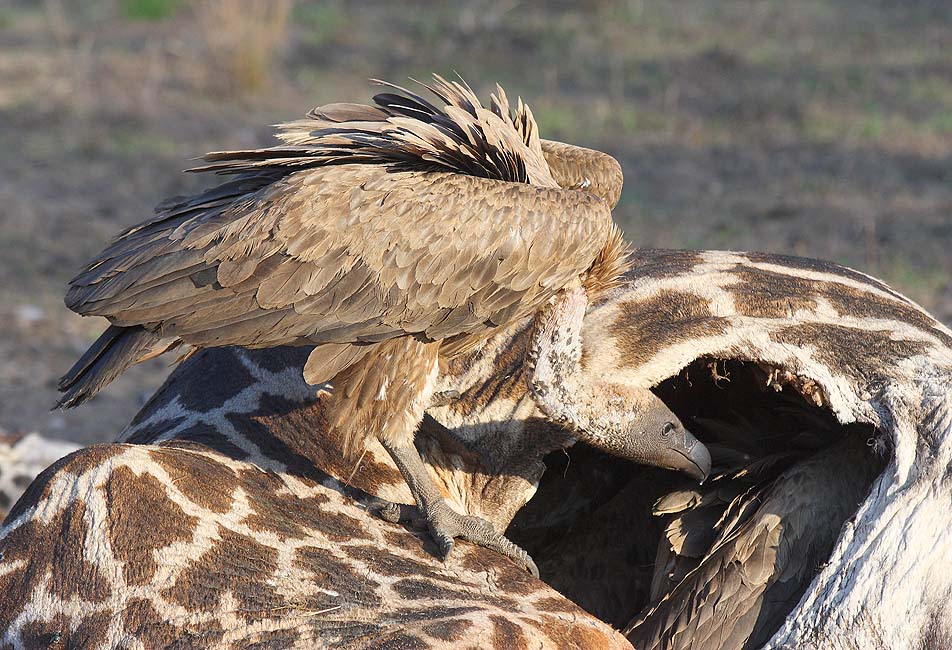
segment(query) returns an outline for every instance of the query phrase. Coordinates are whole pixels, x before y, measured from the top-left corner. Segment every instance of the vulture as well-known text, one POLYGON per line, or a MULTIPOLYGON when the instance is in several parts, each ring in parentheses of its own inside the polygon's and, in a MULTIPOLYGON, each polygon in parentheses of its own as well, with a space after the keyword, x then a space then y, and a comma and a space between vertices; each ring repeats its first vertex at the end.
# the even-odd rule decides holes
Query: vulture
POLYGON ((610 213, 621 191, 621 167, 610 156, 570 145, 541 141, 531 110, 520 100, 513 108, 499 85, 487 110, 463 80, 450 82, 435 74, 433 84, 421 84, 437 102, 392 84, 373 98, 376 105, 334 104, 314 109, 305 119, 278 126, 279 147, 209 153, 197 169, 229 176, 230 180, 192 197, 171 199, 158 207, 154 217, 123 232, 70 282, 65 304, 80 315, 105 317, 112 323, 60 380, 61 407, 73 407, 90 398, 128 367, 183 343, 194 348, 316 346, 304 366, 304 379, 327 397, 329 425, 340 432, 346 456, 358 454, 369 436, 377 437, 399 468, 443 557, 450 553, 455 536, 495 549, 534 572, 532 559, 483 520, 452 511, 428 476, 414 443, 414 434, 432 397, 441 362, 472 350, 499 328, 538 313, 537 335, 528 351, 534 366, 529 385, 543 412, 599 446, 648 464, 679 469, 702 481, 711 465, 707 450, 650 390, 607 386, 635 415, 622 426, 605 427, 559 387, 560 378, 577 365, 582 315, 588 302, 618 283, 628 253, 610 213))

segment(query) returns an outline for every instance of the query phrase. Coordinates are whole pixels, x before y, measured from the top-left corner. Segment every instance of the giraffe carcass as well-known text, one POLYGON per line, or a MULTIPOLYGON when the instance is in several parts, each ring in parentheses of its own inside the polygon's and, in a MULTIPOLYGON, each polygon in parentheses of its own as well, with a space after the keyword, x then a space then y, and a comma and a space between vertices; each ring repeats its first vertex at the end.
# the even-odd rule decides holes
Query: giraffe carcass
MULTIPOLYGON (((428 428, 418 441, 432 477, 459 510, 486 517, 501 530, 533 495, 508 532, 536 552, 544 579, 559 587, 561 595, 478 548, 462 545, 465 553, 444 566, 424 553, 425 540, 366 515, 373 496, 409 503, 410 496, 385 451, 372 445, 350 488, 343 484, 351 469, 333 448, 334 438, 303 436, 301 422, 321 426, 323 408, 299 375, 307 350, 246 351, 230 349, 203 352, 183 364, 122 435, 123 444, 92 448, 54 466, 34 484, 6 521, 0 540, 0 606, 9 644, 52 636, 114 647, 134 638, 210 648, 235 638, 288 648, 347 642, 356 647, 453 647, 478 637, 491 647, 624 647, 626 643, 571 602, 572 597, 626 625, 634 640, 673 648, 667 620, 692 631, 718 621, 720 639, 742 634, 752 606, 778 619, 765 648, 942 648, 949 635, 946 606, 952 581, 948 566, 950 420, 947 387, 952 367, 952 335, 921 309, 875 279, 835 265, 778 256, 718 252, 640 251, 624 285, 588 313, 578 371, 654 389, 678 414, 694 418, 709 440, 744 430, 703 407, 721 401, 748 420, 757 404, 785 423, 791 406, 824 420, 796 449, 835 454, 834 441, 862 442, 856 462, 873 464, 869 489, 859 487, 862 503, 851 511, 823 565, 807 567, 798 598, 779 603, 757 599, 756 591, 734 592, 748 614, 719 619, 704 610, 707 598, 695 598, 669 619, 671 598, 648 602, 648 617, 660 624, 646 641, 638 624, 654 578, 630 552, 635 543, 651 561, 671 540, 649 508, 655 499, 691 486, 576 445, 563 454, 575 439, 540 413, 526 388, 524 360, 529 323, 514 326, 448 366, 437 389, 458 392, 460 398, 431 412, 447 428, 428 428), (207 383, 207 372, 226 373, 229 384, 207 383)), ((800 556, 776 552, 774 561, 757 563, 759 577, 797 574, 800 556)), ((800 453, 774 476, 815 476, 800 453)), ((740 501, 748 521, 767 521, 757 501, 740 501)), ((756 461, 740 439, 734 462, 756 461)), ((656 581, 657 592, 683 593, 662 583, 668 572, 656 581)), ((730 449, 721 449, 714 460, 727 466, 730 449)), ((784 481, 770 480, 761 490, 783 489, 784 481)), ((771 442, 783 447, 788 431, 771 442)))

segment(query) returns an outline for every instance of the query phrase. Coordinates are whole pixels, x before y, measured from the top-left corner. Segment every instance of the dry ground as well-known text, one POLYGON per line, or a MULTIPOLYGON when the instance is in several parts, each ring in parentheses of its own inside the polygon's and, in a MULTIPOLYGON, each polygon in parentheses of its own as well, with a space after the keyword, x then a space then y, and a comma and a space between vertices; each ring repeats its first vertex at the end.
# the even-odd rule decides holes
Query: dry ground
POLYGON ((178 173, 206 150, 266 144, 272 123, 299 116, 313 105, 336 100, 366 101, 371 92, 364 79, 376 77, 397 81, 457 70, 483 93, 497 80, 532 103, 544 135, 604 149, 623 161, 627 185, 616 215, 631 239, 641 245, 769 250, 832 259, 881 276, 946 321, 952 321, 952 33, 952 5, 924 0, 759 1, 499 2, 428 3, 231 0, 57 0, 0 2, 0 428, 27 429, 89 442, 111 437, 166 374, 168 361, 158 360, 127 373, 89 407, 67 414, 49 412, 55 379, 95 337, 103 323, 68 314, 60 301, 68 278, 119 229, 143 219, 162 198, 198 188, 209 179, 178 173))

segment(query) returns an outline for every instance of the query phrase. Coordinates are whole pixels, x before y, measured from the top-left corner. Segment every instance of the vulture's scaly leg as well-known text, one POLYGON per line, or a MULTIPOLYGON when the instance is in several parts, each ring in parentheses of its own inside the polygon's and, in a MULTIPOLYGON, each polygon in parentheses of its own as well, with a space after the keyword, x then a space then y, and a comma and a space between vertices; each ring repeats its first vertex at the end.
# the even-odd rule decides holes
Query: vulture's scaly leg
POLYGON ((454 539, 458 537, 502 554, 537 577, 539 573, 534 561, 525 551, 497 532, 489 522, 479 517, 460 514, 449 506, 432 480, 418 451, 413 443, 402 445, 381 441, 406 481, 417 505, 413 508, 400 504, 386 503, 378 511, 381 517, 394 523, 422 519, 426 524, 444 559, 448 557, 454 547, 454 539))
POLYGON ((371 432, 390 455, 408 485, 418 507, 398 506, 377 499, 370 507, 388 521, 421 520, 425 522, 444 558, 451 552, 455 538, 459 537, 501 553, 532 572, 536 567, 527 554, 494 530, 493 526, 483 519, 458 513, 446 503, 414 444, 415 434, 428 406, 436 400, 452 400, 453 393, 433 394, 438 371, 439 342, 424 342, 406 336, 384 342, 336 375, 334 381, 337 385, 328 398, 327 407, 332 427, 343 433, 342 448, 357 451, 371 432))
POLYGON ((527 355, 529 389, 540 409, 547 417, 569 428, 580 439, 610 454, 644 464, 680 470, 703 482, 710 470, 712 460, 706 447, 684 428, 677 416, 649 389, 593 379, 599 375, 597 369, 582 376, 582 324, 588 302, 586 291, 579 287, 564 290, 537 315, 527 355))

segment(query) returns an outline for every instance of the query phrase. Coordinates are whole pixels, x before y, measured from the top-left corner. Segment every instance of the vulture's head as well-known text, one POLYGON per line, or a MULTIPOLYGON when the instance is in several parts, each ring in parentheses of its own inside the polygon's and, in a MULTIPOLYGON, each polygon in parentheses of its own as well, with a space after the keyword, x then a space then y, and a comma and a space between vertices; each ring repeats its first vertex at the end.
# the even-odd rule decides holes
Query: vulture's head
POLYGON ((620 408, 609 399, 606 408, 622 416, 616 435, 602 448, 616 456, 630 460, 638 464, 679 471, 702 483, 709 475, 711 468, 711 455, 706 446, 690 431, 683 425, 679 417, 658 397, 650 390, 629 388, 625 392, 625 408, 620 408))

